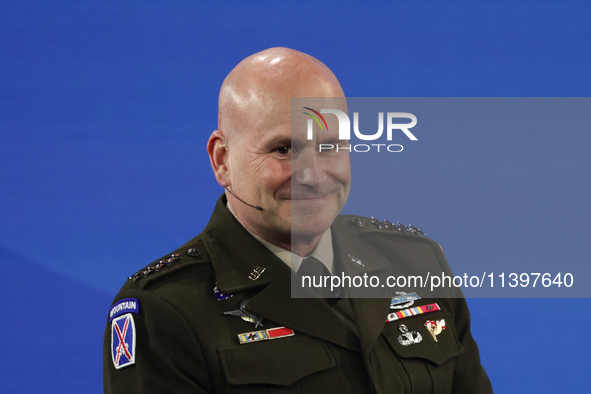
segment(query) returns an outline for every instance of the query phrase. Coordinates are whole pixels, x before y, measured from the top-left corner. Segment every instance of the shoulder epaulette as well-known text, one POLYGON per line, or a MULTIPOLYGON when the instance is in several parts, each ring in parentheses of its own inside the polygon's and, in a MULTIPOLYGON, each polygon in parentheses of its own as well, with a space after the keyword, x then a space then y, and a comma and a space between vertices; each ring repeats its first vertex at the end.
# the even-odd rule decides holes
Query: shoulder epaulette
POLYGON ((414 226, 410 224, 408 226, 404 226, 399 222, 394 223, 387 220, 380 221, 374 217, 368 218, 355 216, 350 219, 351 223, 360 228, 368 227, 393 231, 418 235, 427 236, 421 229, 414 226))
POLYGON ((191 241, 175 251, 171 254, 150 264, 129 277, 128 279, 136 282, 148 277, 151 277, 148 279, 153 279, 175 271, 183 267, 191 265, 195 263, 201 263, 209 261, 204 252, 203 245, 191 241), (157 272, 161 275, 156 275, 157 272))

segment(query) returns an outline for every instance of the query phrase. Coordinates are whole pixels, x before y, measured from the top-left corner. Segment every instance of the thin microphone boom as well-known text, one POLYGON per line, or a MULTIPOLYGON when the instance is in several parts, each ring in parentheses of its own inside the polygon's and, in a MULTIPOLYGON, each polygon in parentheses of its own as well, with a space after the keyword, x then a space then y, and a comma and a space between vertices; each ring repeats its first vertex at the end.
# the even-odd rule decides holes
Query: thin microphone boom
POLYGON ((224 188, 238 200, 246 205, 254 208, 260 211, 264 210, 263 209, 262 207, 258 206, 252 205, 244 201, 237 196, 232 190, 227 187, 224 188))

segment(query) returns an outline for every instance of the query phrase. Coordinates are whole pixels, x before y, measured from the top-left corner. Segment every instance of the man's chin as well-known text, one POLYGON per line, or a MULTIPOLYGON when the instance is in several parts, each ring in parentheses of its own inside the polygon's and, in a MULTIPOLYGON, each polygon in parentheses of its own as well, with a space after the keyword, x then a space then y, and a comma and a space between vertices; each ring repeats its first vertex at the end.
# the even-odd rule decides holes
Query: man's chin
POLYGON ((292 214, 291 227, 292 238, 297 237, 313 237, 321 234, 325 232, 332 224, 334 220, 334 217, 329 218, 327 217, 320 217, 317 215, 309 217, 308 216, 294 217, 292 214))
POLYGON ((323 198, 303 200, 292 199, 291 204, 291 223, 292 239, 295 237, 314 237, 323 233, 332 225, 336 217, 340 211, 341 205, 339 199, 333 193, 323 198))

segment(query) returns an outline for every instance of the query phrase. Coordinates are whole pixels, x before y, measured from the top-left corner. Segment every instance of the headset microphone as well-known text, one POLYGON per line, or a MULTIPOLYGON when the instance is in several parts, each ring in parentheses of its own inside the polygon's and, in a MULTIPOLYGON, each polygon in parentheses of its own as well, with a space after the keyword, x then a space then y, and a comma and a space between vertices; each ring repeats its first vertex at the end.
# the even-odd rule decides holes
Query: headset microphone
POLYGON ((238 200, 246 205, 254 208, 260 211, 264 210, 263 209, 262 207, 258 206, 252 205, 246 202, 241 199, 231 190, 227 187, 224 188, 238 200))

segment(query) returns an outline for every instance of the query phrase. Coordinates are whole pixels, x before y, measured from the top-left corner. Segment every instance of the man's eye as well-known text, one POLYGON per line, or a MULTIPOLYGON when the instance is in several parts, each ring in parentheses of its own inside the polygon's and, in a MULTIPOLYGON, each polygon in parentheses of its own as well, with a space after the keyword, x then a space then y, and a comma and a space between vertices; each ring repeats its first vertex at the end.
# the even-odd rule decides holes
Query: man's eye
POLYGON ((281 146, 283 147, 276 148, 275 151, 282 155, 286 155, 290 153, 291 151, 291 147, 289 146, 281 146))

